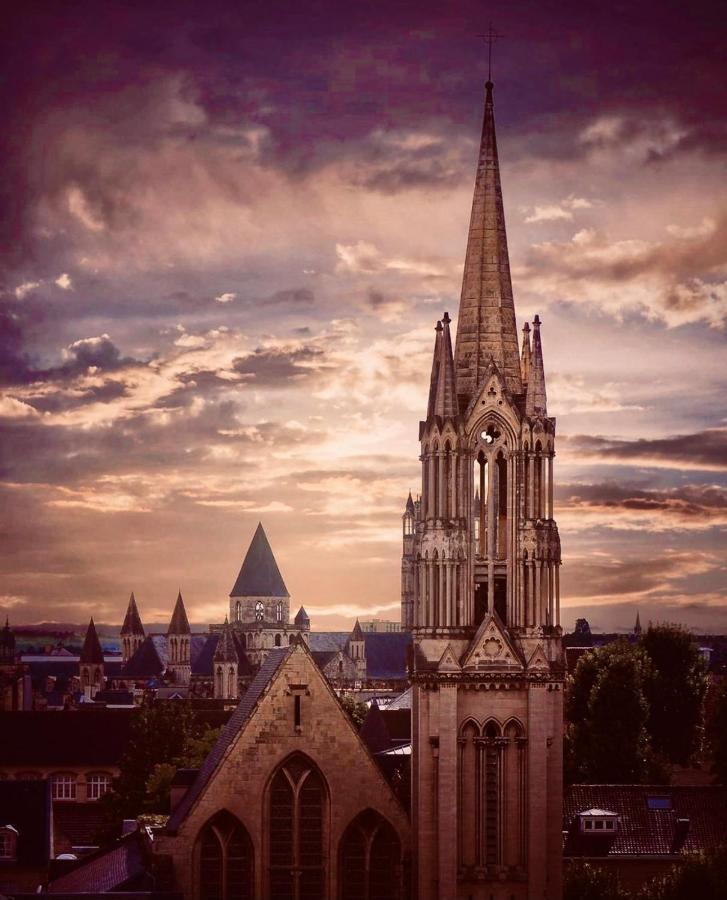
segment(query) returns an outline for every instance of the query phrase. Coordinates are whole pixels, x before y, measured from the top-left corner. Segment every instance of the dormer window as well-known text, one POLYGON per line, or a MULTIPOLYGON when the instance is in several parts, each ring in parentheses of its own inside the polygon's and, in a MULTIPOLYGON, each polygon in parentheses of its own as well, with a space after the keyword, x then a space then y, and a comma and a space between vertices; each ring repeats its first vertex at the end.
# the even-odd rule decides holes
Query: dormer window
POLYGON ((17 859, 17 847, 18 831, 11 825, 0 826, 0 861, 13 861, 17 859))
POLYGON ((579 814, 580 826, 580 830, 582 834, 601 836, 614 834, 618 829, 618 814, 611 811, 599 809, 590 809, 579 814))

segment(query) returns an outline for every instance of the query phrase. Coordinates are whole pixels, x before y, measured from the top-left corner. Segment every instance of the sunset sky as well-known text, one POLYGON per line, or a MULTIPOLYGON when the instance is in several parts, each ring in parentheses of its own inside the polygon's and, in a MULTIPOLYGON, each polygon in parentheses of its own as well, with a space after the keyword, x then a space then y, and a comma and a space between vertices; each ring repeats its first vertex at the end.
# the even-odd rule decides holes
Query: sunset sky
POLYGON ((218 622, 258 519, 264 524, 296 608, 303 603, 315 629, 349 627, 355 616, 398 618, 402 514, 408 490, 419 486, 417 428, 425 412, 435 322, 446 309, 456 319, 487 68, 481 33, 491 19, 504 36, 494 51, 495 110, 518 324, 541 314, 549 409, 558 419, 556 516, 562 537, 564 626, 584 614, 597 629, 630 629, 635 618, 678 621, 702 631, 727 630, 727 353, 727 238, 724 11, 721 3, 417 2, 36 2, 18 3, 5 24, 0 299, 0 518, 0 610, 18 624, 43 620, 120 622, 132 588, 145 621, 166 621, 180 586, 193 622, 218 622))

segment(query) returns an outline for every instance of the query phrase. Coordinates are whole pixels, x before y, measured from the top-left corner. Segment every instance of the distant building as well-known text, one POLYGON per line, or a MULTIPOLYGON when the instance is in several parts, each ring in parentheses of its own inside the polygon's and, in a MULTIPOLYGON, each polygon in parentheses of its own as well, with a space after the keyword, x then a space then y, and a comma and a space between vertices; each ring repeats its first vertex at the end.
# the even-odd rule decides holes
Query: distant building
POLYGON ((402 631, 402 625, 400 621, 393 621, 374 618, 370 620, 359 620, 361 629, 365 633, 395 633, 402 631))

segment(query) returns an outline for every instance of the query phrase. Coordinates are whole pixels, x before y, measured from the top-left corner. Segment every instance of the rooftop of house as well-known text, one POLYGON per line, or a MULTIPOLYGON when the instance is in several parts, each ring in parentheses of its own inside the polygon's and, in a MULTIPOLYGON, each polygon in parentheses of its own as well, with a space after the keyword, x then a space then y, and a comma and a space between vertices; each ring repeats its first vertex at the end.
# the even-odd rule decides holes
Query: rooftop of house
POLYGON ((564 791, 564 856, 577 856, 670 855, 681 852, 694 852, 715 847, 723 843, 727 832, 727 786, 708 786, 572 785, 564 791), (612 833, 583 833, 580 827, 580 815, 589 816, 618 816, 618 822, 612 833))

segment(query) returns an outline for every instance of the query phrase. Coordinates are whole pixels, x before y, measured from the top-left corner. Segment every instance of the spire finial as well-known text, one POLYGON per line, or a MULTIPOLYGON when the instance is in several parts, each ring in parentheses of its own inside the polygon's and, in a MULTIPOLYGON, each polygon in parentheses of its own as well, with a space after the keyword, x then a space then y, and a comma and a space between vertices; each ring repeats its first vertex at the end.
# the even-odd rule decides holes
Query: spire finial
POLYGON ((488 46, 488 78, 487 85, 488 89, 492 89, 492 48, 497 39, 498 39, 504 36, 493 29, 492 22, 490 22, 488 28, 488 32, 479 34, 477 36, 483 39, 488 46))

